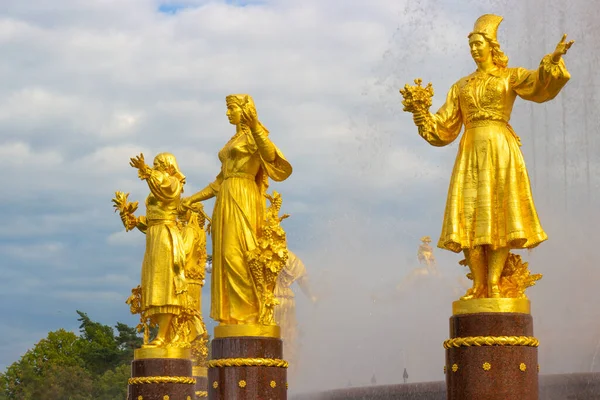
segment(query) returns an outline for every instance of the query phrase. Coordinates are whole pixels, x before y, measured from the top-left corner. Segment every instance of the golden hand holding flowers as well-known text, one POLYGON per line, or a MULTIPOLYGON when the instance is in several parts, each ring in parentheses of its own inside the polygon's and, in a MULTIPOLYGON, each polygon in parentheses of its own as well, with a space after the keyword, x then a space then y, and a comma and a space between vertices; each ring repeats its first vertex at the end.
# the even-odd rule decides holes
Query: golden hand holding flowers
POLYGON ((115 198, 112 199, 113 205, 115 212, 119 211, 121 219, 126 231, 130 231, 136 227, 138 221, 134 214, 138 207, 138 202, 128 203, 128 197, 129 193, 125 193, 117 191, 115 194, 115 198))
POLYGON ((432 98, 434 94, 433 88, 431 82, 425 87, 421 87, 422 80, 418 78, 414 80, 416 86, 405 85, 404 89, 400 89, 400 92, 404 99, 402 103, 404 107, 402 110, 413 113, 413 120, 417 126, 421 126, 426 123, 426 117, 432 104, 432 98))

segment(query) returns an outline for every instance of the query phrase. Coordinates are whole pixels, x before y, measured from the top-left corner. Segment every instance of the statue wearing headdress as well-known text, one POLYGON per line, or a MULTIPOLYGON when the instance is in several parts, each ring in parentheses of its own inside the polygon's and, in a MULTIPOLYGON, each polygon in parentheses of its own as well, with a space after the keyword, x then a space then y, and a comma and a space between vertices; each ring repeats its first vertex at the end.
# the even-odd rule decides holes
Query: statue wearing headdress
POLYGON ((570 78, 562 57, 572 45, 564 35, 553 53, 544 56, 537 70, 508 67, 508 57, 503 53, 497 40, 497 30, 503 17, 487 14, 479 18, 469 36, 471 54, 477 66, 476 71, 453 84, 442 107, 435 113, 429 112, 433 90, 430 84, 426 87, 408 85, 401 91, 406 112, 411 111, 419 134, 433 146, 444 146, 453 142, 465 127, 458 149, 458 153, 452 174, 438 247, 457 252, 463 251, 474 285, 462 299, 486 297, 525 297, 524 290, 542 276, 531 275, 518 256, 508 252, 512 249, 531 249, 547 239, 535 209, 519 138, 509 123, 513 105, 517 97, 539 103, 551 100, 558 94, 570 78))
MULTIPOLYGON (((248 94, 226 96, 228 122, 236 127, 236 133, 225 145, 218 154, 222 169, 214 181, 197 193, 183 200, 185 207, 216 196, 212 220, 212 231, 211 318, 223 325, 241 325, 270 324, 260 320, 267 304, 270 308, 271 301, 265 297, 262 279, 252 272, 249 259, 258 245, 262 234, 267 232, 266 226, 270 217, 266 208, 266 191, 270 178, 276 181, 282 181, 288 178, 292 172, 292 167, 269 137, 269 132, 258 120, 254 103, 248 94)), ((284 242, 282 252, 271 252, 269 262, 274 262, 273 269, 283 268, 287 257, 287 250, 284 242)), ((276 193, 271 199, 277 212, 281 204, 281 197, 276 193)), ((277 226, 278 222, 271 218, 271 222, 277 226)))
MULTIPOLYGON (((145 202, 147 215, 136 217, 137 202, 131 204, 127 200, 128 194, 117 192, 113 202, 127 231, 137 228, 146 235, 146 248, 142 265, 140 286, 132 290, 132 294, 127 301, 131 308, 132 313, 140 314, 141 322, 137 329, 144 331, 144 347, 173 347, 190 348, 193 341, 205 333, 204 325, 200 314, 199 299, 194 299, 189 287, 191 270, 190 255, 195 254, 205 241, 203 237, 203 228, 198 225, 198 219, 191 214, 202 210, 190 210, 181 221, 179 213, 180 198, 185 182, 185 177, 180 171, 174 156, 169 153, 159 153, 154 160, 153 167, 146 166, 143 154, 131 159, 130 165, 138 170, 139 178, 147 182, 150 192, 145 202), (191 241, 189 233, 184 235, 184 229, 191 228, 194 223, 199 234, 191 241), (149 331, 152 326, 158 326, 156 337, 149 344, 149 331)), ((201 259, 197 259, 193 267, 195 271, 202 269, 205 265, 200 265, 201 259)))

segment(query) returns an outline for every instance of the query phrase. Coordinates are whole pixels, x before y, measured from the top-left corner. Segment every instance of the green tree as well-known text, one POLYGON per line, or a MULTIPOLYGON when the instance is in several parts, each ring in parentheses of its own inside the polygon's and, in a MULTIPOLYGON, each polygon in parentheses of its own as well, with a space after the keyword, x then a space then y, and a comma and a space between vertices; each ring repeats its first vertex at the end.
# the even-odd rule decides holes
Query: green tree
MULTIPOLYGON (((46 338, 41 340, 18 361, 12 364, 0 378, 4 395, 9 399, 22 399, 53 398, 45 396, 39 396, 40 391, 46 390, 51 391, 55 389, 51 385, 62 384, 71 372, 74 377, 87 374, 83 367, 84 362, 80 355, 81 349, 80 340, 74 333, 59 329, 58 331, 50 332, 46 338)), ((83 378, 77 382, 85 389, 87 380, 83 378)), ((53 397, 58 400, 62 397, 53 397)))
POLYGON ((131 375, 131 368, 129 364, 124 364, 117 367, 113 370, 107 370, 104 374, 97 378, 94 384, 94 399, 119 400, 127 398, 127 390, 128 380, 131 375))
POLYGON ((130 376, 130 363, 133 358, 133 350, 142 344, 142 339, 138 337, 135 329, 119 322, 115 325, 117 336, 114 328, 91 320, 86 313, 79 311, 80 335, 61 329, 48 333, 47 337, 39 341, 18 360, 8 367, 6 371, 0 375, 0 400, 36 400, 41 399, 64 400, 121 400, 126 397, 127 380, 130 376))
POLYGON ((119 322, 117 322, 116 327, 118 334, 117 338, 116 336, 117 347, 121 353, 121 362, 130 362, 133 358, 133 353, 136 348, 140 348, 143 344, 143 340, 138 334, 136 328, 127 325, 119 322))
POLYGON ((121 351, 119 350, 117 341, 112 327, 91 320, 86 313, 76 310, 79 316, 78 321, 81 322, 80 329, 82 344, 82 351, 81 356, 84 360, 86 369, 95 375, 101 375, 103 372, 116 367, 121 362, 121 351))

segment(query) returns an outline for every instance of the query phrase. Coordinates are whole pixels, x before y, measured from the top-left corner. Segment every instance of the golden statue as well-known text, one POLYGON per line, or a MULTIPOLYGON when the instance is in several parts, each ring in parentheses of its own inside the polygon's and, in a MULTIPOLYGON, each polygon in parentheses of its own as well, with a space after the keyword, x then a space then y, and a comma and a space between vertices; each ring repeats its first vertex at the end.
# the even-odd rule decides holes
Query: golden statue
MULTIPOLYGON (((204 212, 202 203, 199 203, 188 209, 180 207, 180 211, 178 221, 178 226, 181 232, 186 256, 185 267, 185 277, 188 284, 188 290, 189 298, 193 302, 190 307, 201 312, 202 302, 202 291, 205 281, 206 264, 208 257, 206 249, 206 235, 210 230, 210 220, 204 212), (205 229, 207 220, 209 224, 205 229)), ((194 368, 206 369, 208 360, 208 334, 202 318, 199 319, 203 333, 199 335, 191 342, 192 358, 194 368)), ((203 376, 206 374, 194 372, 194 376, 203 376)))
POLYGON ((203 278, 203 272, 199 272, 203 267, 200 247, 205 246, 206 238, 194 213, 203 213, 200 208, 181 214, 180 209, 180 198, 186 178, 180 171, 174 156, 169 153, 160 153, 155 157, 152 169, 146 165, 143 154, 131 159, 130 165, 138 170, 139 177, 147 182, 150 192, 146 200, 146 216, 134 216, 138 202, 128 203, 128 195, 118 191, 113 200, 115 211, 119 211, 121 219, 127 231, 137 228, 146 235, 146 248, 142 265, 141 278, 141 285, 132 290, 132 294, 127 301, 133 314, 140 314, 141 321, 137 329, 144 332, 144 348, 169 347, 190 348, 193 341, 206 334, 199 307, 199 292, 191 289, 189 278, 203 278), (158 329, 156 337, 149 344, 149 328, 156 325, 158 329))
POLYGON ((281 333, 284 345, 284 356, 286 360, 290 362, 291 367, 297 366, 297 349, 298 327, 296 316, 295 299, 294 291, 290 288, 295 281, 305 295, 314 303, 318 300, 311 292, 307 272, 303 263, 295 254, 288 250, 288 259, 286 265, 278 276, 275 291, 275 296, 279 303, 275 310, 275 320, 281 329, 281 333))
POLYGON ((419 135, 434 146, 446 146, 458 137, 464 124, 465 131, 460 142, 449 189, 441 235, 437 246, 455 252, 463 251, 474 285, 462 299, 512 297, 511 293, 524 298, 524 288, 533 284, 541 275, 531 276, 519 257, 509 253, 510 249, 529 249, 548 239, 539 222, 532 197, 529 180, 520 147, 520 140, 509 124, 510 115, 516 97, 540 103, 553 99, 568 81, 570 77, 562 58, 574 42, 567 42, 564 34, 553 53, 543 57, 538 69, 508 68, 508 57, 503 53, 497 40, 497 30, 503 17, 487 14, 479 18, 468 37, 472 56, 478 69, 471 74, 458 80, 450 89, 445 103, 435 114, 428 112, 433 94, 431 84, 421 88, 421 80, 415 80, 416 86, 406 85, 402 91, 404 110, 412 113, 419 135), (514 284, 506 291, 504 283, 507 279, 514 284))
MULTIPOLYGON (((222 325, 238 325, 269 324, 270 311, 264 309, 274 303, 267 293, 274 289, 274 281, 257 282, 251 268, 251 258, 261 239, 267 242, 271 239, 278 243, 270 243, 279 249, 275 252, 269 251, 261 260, 262 266, 270 259, 270 268, 276 270, 282 268, 287 257, 284 232, 279 225, 281 218, 272 215, 278 213, 282 199, 276 194, 272 199, 272 212, 267 216, 265 196, 269 178, 281 182, 292 174, 292 168, 278 148, 269 139, 267 130, 258 120, 253 100, 248 94, 226 96, 227 114, 230 123, 236 126, 236 133, 225 145, 218 154, 222 165, 220 172, 214 181, 197 193, 183 200, 183 205, 187 206, 216 196, 211 226, 212 232, 211 317, 222 325), (266 236, 273 232, 280 236, 274 239, 266 236), (271 214, 271 223, 266 220, 271 214)), ((254 261, 254 273, 258 272, 254 261)))
POLYGON ((413 286, 420 281, 427 277, 441 277, 437 269, 435 258, 433 254, 433 249, 429 244, 432 240, 428 235, 421 238, 421 243, 418 249, 417 256, 420 266, 412 270, 395 288, 400 292, 404 292, 409 287, 413 286))
POLYGON ((421 245, 419 246, 417 255, 419 263, 424 264, 427 266, 433 266, 436 264, 435 257, 433 254, 433 249, 429 243, 431 242, 431 238, 429 236, 425 236, 421 238, 421 245))

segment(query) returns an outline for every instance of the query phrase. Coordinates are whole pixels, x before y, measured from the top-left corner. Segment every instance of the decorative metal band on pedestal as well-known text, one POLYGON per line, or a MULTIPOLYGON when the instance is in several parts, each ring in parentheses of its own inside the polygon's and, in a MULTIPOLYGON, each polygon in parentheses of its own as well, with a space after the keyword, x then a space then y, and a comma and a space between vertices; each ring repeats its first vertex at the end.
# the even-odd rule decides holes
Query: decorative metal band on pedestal
POLYGON ((446 350, 446 364, 443 369, 446 376, 448 400, 473 400, 477 399, 496 400, 516 399, 523 400, 538 400, 538 375, 537 352, 539 341, 533 335, 533 321, 529 312, 529 301, 520 299, 477 299, 454 302, 453 306, 454 314, 450 319, 450 338, 443 343, 446 350))

